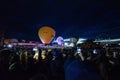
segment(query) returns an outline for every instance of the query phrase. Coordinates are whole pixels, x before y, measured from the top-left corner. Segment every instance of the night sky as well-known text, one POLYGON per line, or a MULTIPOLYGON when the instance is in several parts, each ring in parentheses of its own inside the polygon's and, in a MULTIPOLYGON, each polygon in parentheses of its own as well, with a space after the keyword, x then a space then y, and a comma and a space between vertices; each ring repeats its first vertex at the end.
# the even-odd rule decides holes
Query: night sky
POLYGON ((63 36, 63 38, 76 37, 87 38, 91 38, 95 39, 97 37, 101 35, 104 37, 105 36, 107 36, 111 38, 120 38, 120 4, 119 0, 11 0, 7 1, 9 0, 2 0, 4 1, 0 1, 0 29, 1 31, 5 31, 5 37, 8 38, 21 38, 31 40, 35 40, 39 41, 38 34, 38 29, 42 26, 46 25, 50 26, 55 29, 56 33, 56 37, 61 36, 63 36))

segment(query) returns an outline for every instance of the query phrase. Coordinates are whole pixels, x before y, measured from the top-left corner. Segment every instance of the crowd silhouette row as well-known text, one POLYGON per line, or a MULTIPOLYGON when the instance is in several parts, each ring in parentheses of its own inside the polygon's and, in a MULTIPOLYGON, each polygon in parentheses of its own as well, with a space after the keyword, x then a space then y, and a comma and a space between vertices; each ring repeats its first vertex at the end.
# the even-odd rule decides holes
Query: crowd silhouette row
POLYGON ((57 49, 43 49, 39 48, 37 58, 34 57, 36 52, 31 48, 0 48, 0 80, 120 80, 120 52, 116 50, 113 52, 110 51, 108 56, 106 56, 106 50, 101 48, 97 48, 98 52, 97 54, 94 54, 93 50, 89 49, 81 49, 81 53, 77 52, 77 48, 73 47, 75 48, 57 49))

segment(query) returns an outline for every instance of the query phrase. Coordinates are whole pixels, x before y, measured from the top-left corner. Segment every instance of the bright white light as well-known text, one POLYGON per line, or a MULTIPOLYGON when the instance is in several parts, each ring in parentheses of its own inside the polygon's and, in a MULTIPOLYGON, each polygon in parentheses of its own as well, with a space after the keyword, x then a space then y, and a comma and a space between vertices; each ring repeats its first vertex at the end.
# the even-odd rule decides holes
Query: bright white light
POLYGON ((93 51, 93 54, 97 54, 97 52, 95 48, 93 51))
POLYGON ((36 47, 32 49, 34 50, 32 51, 38 51, 38 48, 36 47))
POLYGON ((76 43, 79 44, 83 43, 84 42, 80 41, 78 42, 76 43))
POLYGON ((64 41, 70 41, 70 39, 64 39, 64 41))
POLYGON ((68 43, 64 43, 65 46, 68 46, 68 43))
POLYGON ((87 39, 82 38, 81 38, 80 37, 78 41, 83 41, 87 39))
POLYGON ((112 39, 110 40, 103 40, 93 41, 96 42, 111 42, 120 41, 120 39, 112 39))
POLYGON ((68 46, 73 47, 74 47, 74 43, 72 43, 68 46))
POLYGON ((79 44, 83 43, 86 39, 82 38, 79 38, 78 42, 76 43, 79 44))
POLYGON ((81 53, 81 48, 77 48, 77 53, 81 53))
POLYGON ((7 45, 8 48, 12 48, 14 46, 10 44, 7 45))

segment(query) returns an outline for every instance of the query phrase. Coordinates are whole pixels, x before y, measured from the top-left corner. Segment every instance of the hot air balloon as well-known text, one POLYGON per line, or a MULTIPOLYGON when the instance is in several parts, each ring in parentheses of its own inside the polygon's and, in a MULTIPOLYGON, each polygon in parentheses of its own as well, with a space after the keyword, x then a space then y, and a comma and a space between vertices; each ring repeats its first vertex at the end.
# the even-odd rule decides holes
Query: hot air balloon
POLYGON ((49 44, 55 36, 55 30, 52 28, 48 26, 44 26, 40 28, 38 32, 38 35, 43 44, 49 44))
POLYGON ((59 36, 56 41, 58 44, 58 45, 62 45, 64 42, 64 41, 63 37, 59 36))

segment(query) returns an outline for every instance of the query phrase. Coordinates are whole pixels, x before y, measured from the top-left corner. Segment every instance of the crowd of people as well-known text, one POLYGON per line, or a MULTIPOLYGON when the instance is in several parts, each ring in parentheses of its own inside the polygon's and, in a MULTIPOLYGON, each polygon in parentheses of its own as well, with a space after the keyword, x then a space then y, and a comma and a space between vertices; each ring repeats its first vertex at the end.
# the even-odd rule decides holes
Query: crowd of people
POLYGON ((96 52, 92 50, 88 49, 89 50, 83 49, 82 48, 79 52, 77 49, 77 47, 60 49, 46 49, 38 48, 38 50, 34 52, 32 48, 5 48, 1 47, 0 50, 0 80, 120 80, 120 54, 119 50, 113 51, 108 51, 109 55, 106 55, 106 50, 104 49, 96 49, 96 52))

